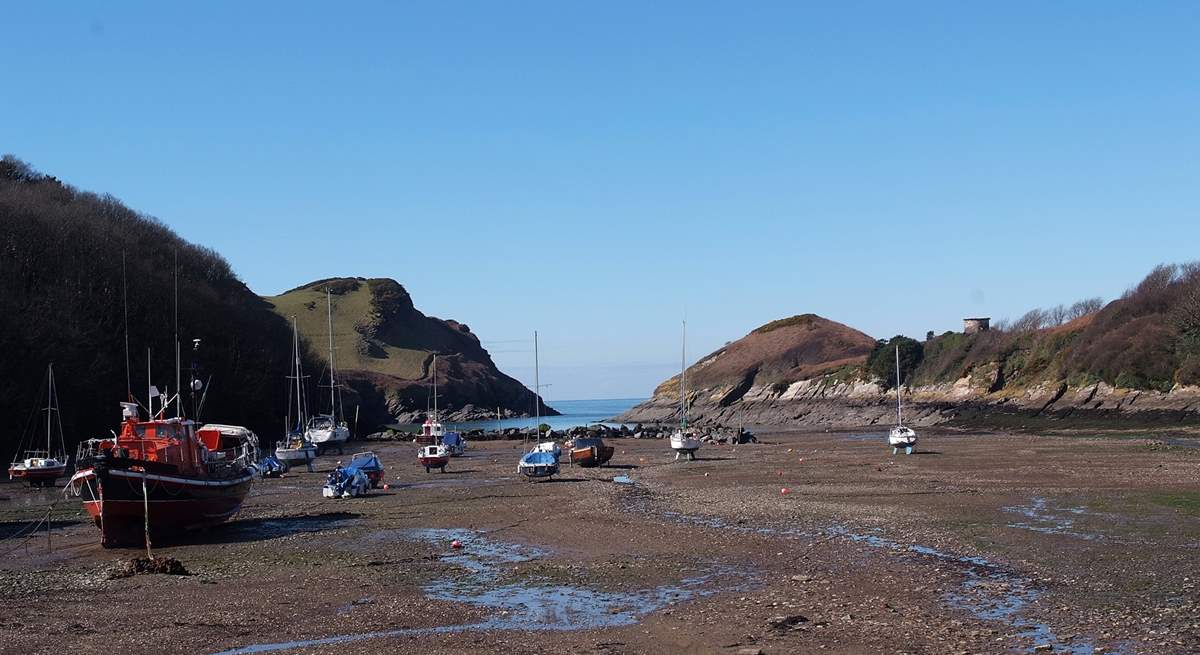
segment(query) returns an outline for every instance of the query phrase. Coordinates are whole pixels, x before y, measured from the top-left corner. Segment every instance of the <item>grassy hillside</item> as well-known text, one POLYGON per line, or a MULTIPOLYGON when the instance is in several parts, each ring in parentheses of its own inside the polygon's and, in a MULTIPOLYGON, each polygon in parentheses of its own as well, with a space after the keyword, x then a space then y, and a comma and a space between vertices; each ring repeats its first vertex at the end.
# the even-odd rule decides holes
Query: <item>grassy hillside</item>
MULTIPOLYGON (((328 359, 329 341, 326 289, 331 300, 334 354, 339 372, 362 401, 366 421, 387 422, 397 415, 409 421, 424 413, 430 404, 434 357, 436 353, 440 407, 453 414, 473 405, 481 416, 493 416, 497 407, 517 415, 533 414, 535 396, 519 382, 499 371, 478 339, 465 324, 426 316, 416 309, 405 288, 392 279, 338 278, 315 281, 266 300, 282 318, 296 317, 298 329, 323 365, 309 373, 328 381, 324 363, 328 359)), ((542 404, 543 414, 553 414, 553 410, 542 404)))
POLYGON ((113 197, 79 191, 8 156, 0 164, 0 279, 5 282, 0 304, 0 398, 14 428, 4 432, 0 455, 9 459, 39 392, 38 383, 49 361, 55 364, 65 432, 72 442, 108 433, 120 420, 118 404, 126 395, 122 253, 126 254, 132 392, 144 402, 148 347, 154 382, 159 388, 174 387, 173 305, 174 271, 178 261, 179 325, 186 367, 192 362, 191 339, 202 339, 195 357, 203 380, 212 380, 202 419, 248 425, 265 438, 273 438, 286 409, 284 380, 290 352, 290 332, 285 322, 235 276, 226 261, 209 249, 186 242, 156 220, 132 210, 113 197))

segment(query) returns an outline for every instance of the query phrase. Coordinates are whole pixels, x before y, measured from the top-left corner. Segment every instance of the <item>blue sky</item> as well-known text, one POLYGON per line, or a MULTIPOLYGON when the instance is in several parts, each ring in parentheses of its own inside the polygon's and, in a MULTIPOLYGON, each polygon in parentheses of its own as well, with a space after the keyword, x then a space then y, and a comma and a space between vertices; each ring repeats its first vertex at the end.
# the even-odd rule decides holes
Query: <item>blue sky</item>
POLYGON ((1016 316, 1032 307, 1119 294, 1158 262, 1200 259, 1200 5, 1186 2, 926 3, 375 3, 104 3, 21 3, 6 8, 0 38, 6 68, 0 87, 0 149, 82 188, 110 193, 224 255, 253 290, 269 295, 314 279, 338 275, 394 277, 405 285, 424 312, 465 321, 490 345, 500 366, 523 380, 531 376, 531 332, 539 329, 548 399, 643 396, 677 368, 679 320, 687 314, 692 360, 774 318, 812 311, 880 337, 955 329, 964 315, 1016 316))

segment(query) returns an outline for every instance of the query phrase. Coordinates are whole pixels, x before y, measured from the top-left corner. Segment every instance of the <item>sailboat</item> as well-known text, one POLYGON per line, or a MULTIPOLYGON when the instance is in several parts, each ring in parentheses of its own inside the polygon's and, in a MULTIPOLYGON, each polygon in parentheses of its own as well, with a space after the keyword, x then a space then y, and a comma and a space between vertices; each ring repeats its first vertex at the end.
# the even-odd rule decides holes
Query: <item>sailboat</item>
POLYGON ((337 383, 332 327, 332 316, 331 293, 327 287, 327 309, 329 340, 330 401, 330 414, 320 414, 310 418, 303 437, 316 446, 318 455, 329 449, 336 449, 339 455, 343 452, 343 444, 350 438, 350 432, 344 420, 341 419, 337 383))
POLYGON ((681 361, 680 392, 680 408, 681 416, 680 427, 670 436, 670 445, 676 454, 675 458, 677 461, 682 454, 688 461, 695 460, 695 453, 701 446, 701 442, 694 430, 689 429, 687 425, 686 376, 686 321, 683 321, 683 335, 681 361))
POLYGON ((437 355, 435 354, 432 361, 433 389, 433 408, 432 415, 428 417, 422 427, 422 432, 417 442, 426 444, 419 449, 417 458, 420 465, 424 466, 427 473, 437 467, 443 474, 451 456, 450 449, 441 442, 445 434, 443 425, 438 421, 437 366, 437 355))
POLYGON ((33 442, 36 436, 30 433, 29 449, 17 453, 9 468, 10 480, 23 479, 31 486, 53 485, 56 480, 65 475, 68 464, 59 413, 57 395, 54 383, 53 364, 47 369, 47 406, 43 409, 46 413, 45 449, 35 448, 33 442), (54 444, 54 431, 52 426, 57 424, 57 444, 54 444))
POLYGON ((293 367, 289 379, 289 410, 285 428, 284 438, 274 451, 275 457, 279 461, 282 472, 286 472, 290 467, 305 464, 309 473, 314 471, 312 463, 317 454, 317 447, 306 438, 304 428, 306 423, 307 411, 306 395, 303 389, 303 377, 296 320, 293 316, 293 367), (295 402, 296 417, 291 416, 293 398, 295 402))
POLYGON ((902 412, 902 394, 899 351, 898 345, 896 351, 896 368, 897 416, 897 425, 889 431, 888 441, 893 450, 893 455, 897 454, 900 449, 905 449, 907 455, 911 455, 918 439, 916 432, 912 429, 903 425, 902 412))
POLYGON ((535 365, 535 391, 534 395, 535 413, 535 428, 538 442, 532 450, 523 455, 518 464, 518 473, 531 479, 550 478, 559 472, 559 456, 561 451, 557 444, 552 441, 545 443, 541 442, 542 436, 540 414, 540 408, 541 400, 539 392, 540 388, 537 331, 534 335, 535 365))

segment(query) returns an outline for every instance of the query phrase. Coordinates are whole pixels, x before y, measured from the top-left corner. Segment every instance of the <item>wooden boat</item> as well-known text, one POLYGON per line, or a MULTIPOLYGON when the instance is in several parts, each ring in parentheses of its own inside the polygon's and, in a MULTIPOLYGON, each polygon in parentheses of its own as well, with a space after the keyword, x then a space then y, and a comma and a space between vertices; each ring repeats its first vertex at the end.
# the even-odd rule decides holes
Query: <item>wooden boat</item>
POLYGON ((680 427, 670 436, 670 446, 675 452, 675 460, 679 459, 681 455, 690 461, 695 460, 695 453, 701 446, 701 441, 693 430, 687 428, 688 406, 686 399, 686 321, 683 321, 683 345, 681 357, 680 394, 680 427))
POLYGON ((448 449, 444 446, 439 444, 422 446, 418 452, 418 461, 420 465, 424 466, 427 473, 436 468, 444 473, 447 465, 449 464, 450 456, 448 449))
POLYGON ((572 464, 584 467, 595 467, 602 466, 610 460, 615 452, 614 448, 606 445, 600 437, 582 437, 574 440, 570 448, 570 457, 572 464))
POLYGON ((23 450, 18 450, 8 470, 10 480, 23 480, 30 486, 53 486, 56 480, 66 474, 68 463, 65 449, 52 364, 47 368, 46 407, 42 410, 46 413, 45 448, 40 450, 41 444, 35 430, 29 433, 28 442, 21 445, 30 447, 23 450), (57 434, 57 444, 53 437, 57 434), (34 447, 36 441, 38 447, 34 447))
POLYGON ((304 428, 306 424, 307 405, 303 382, 304 378, 300 354, 296 320, 293 316, 293 367, 288 377, 289 383, 288 395, 289 401, 288 416, 286 420, 284 437, 273 452, 283 474, 294 466, 305 465, 309 472, 313 472, 313 462, 317 455, 317 447, 305 437, 304 428))
POLYGON ((350 437, 350 431, 344 419, 344 408, 340 402, 339 387, 336 380, 336 368, 332 329, 331 291, 327 287, 327 315, 329 338, 329 354, 328 358, 330 377, 329 385, 330 393, 330 413, 317 415, 310 418, 303 437, 316 446, 318 456, 328 450, 335 450, 340 455, 343 451, 343 446, 350 437))
POLYGON ((93 439, 79 445, 78 470, 68 483, 71 491, 82 499, 84 507, 101 532, 101 545, 109 547, 142 543, 145 538, 153 539, 186 531, 214 526, 230 519, 239 511, 257 473, 258 444, 256 435, 245 427, 211 424, 200 427, 187 418, 139 420, 137 403, 121 403, 124 417, 120 432, 115 438, 93 439))
POLYGON ((362 471, 367 477, 372 488, 377 488, 382 486, 385 473, 384 467, 381 461, 376 454, 370 451, 366 451, 354 454, 351 458, 349 466, 362 471))
POLYGON ((893 455, 897 454, 901 449, 905 450, 906 454, 911 455, 918 441, 918 436, 914 430, 903 425, 902 414, 902 394, 899 349, 897 345, 895 352, 896 372, 897 379, 896 383, 897 403, 897 425, 889 431, 888 442, 892 447, 893 455))

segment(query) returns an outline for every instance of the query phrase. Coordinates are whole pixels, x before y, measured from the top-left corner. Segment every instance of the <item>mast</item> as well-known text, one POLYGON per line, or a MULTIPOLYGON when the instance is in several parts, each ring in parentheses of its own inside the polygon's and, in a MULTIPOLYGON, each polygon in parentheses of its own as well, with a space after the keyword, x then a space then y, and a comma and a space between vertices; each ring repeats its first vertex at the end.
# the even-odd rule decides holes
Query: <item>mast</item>
POLYGON ((176 374, 176 387, 177 393, 175 406, 177 419, 181 416, 182 399, 181 388, 181 359, 178 324, 179 306, 178 279, 178 248, 174 253, 174 331, 176 374))
POLYGON ((336 390, 333 337, 332 330, 331 295, 329 287, 327 285, 327 312, 329 348, 330 387, 331 397, 331 415, 336 423, 336 390))
POLYGON ((433 422, 436 426, 438 422, 438 404, 437 381, 437 355, 434 353, 432 362, 433 390, 433 422))
POLYGON ((124 331, 125 367, 127 389, 127 401, 132 401, 132 395, 129 342, 128 311, 127 279, 126 266, 126 253, 122 249, 122 275, 123 297, 124 331))
POLYGON ((899 349, 897 344, 895 351, 896 370, 897 382, 897 402, 898 426, 903 426, 902 416, 901 393, 900 361, 899 358, 899 349))
MULTIPOLYGON (((292 317, 293 329, 293 338, 294 374, 296 399, 297 421, 294 429, 298 430, 302 429, 306 419, 302 400, 301 377, 301 364, 298 346, 298 334, 297 321, 295 316, 292 317)), ((289 431, 294 428, 289 427, 289 431)))
POLYGON ((541 401, 540 396, 539 366, 538 355, 538 337, 536 329, 534 333, 535 357, 535 429, 539 445, 541 441, 540 422, 540 405, 541 401))
POLYGON ((51 363, 48 368, 48 380, 46 418, 46 437, 47 441, 46 456, 51 457, 51 413, 53 410, 53 364, 51 363))
POLYGON ((681 428, 686 428, 687 424, 686 385, 686 320, 684 320, 682 330, 681 365, 680 400, 681 422, 681 428))

